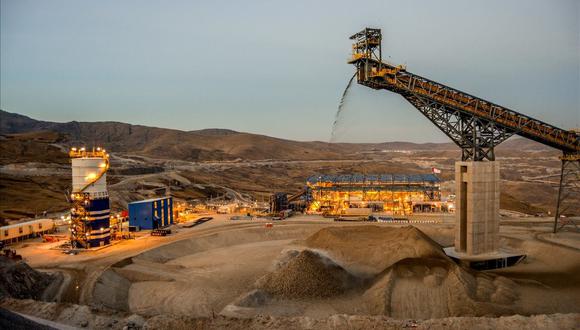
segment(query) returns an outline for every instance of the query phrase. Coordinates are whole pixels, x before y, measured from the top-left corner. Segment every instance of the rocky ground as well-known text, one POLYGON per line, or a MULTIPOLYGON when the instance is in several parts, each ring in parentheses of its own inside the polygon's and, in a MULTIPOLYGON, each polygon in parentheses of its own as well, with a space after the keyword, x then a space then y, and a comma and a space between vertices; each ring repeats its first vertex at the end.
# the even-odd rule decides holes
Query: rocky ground
POLYGON ((541 219, 503 221, 501 229, 502 247, 525 251, 527 258, 522 264, 503 270, 479 272, 463 268, 449 259, 440 248, 452 242, 453 224, 448 222, 411 227, 383 224, 374 225, 338 223, 315 217, 299 217, 275 224, 273 228, 265 228, 262 221, 232 221, 219 217, 206 224, 192 228, 175 228, 176 233, 166 238, 147 237, 88 254, 67 256, 46 250, 40 255, 41 245, 24 247, 19 251, 39 271, 65 274, 68 279, 61 282, 65 289, 34 299, 4 298, 0 305, 13 311, 70 326, 96 328, 122 328, 126 326, 152 328, 243 328, 352 329, 417 327, 427 329, 450 328, 501 329, 527 327, 533 329, 573 329, 579 320, 580 279, 576 275, 580 265, 580 237, 572 232, 546 236, 551 224, 541 219), (75 298, 66 292, 82 289, 75 298))

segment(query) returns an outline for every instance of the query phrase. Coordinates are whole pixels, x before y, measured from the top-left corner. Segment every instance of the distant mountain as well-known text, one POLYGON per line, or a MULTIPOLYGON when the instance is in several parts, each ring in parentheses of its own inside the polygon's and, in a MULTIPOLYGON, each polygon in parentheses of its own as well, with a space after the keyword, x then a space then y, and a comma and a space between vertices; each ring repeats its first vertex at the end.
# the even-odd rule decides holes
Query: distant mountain
POLYGON ((239 132, 232 130, 228 129, 210 128, 208 129, 204 129, 195 131, 191 131, 189 132, 194 132, 205 135, 221 136, 228 135, 234 135, 239 133, 239 132))
POLYGON ((21 133, 25 132, 46 130, 47 129, 42 127, 49 127, 51 123, 35 120, 23 115, 7 112, 0 109, 0 134, 8 134, 21 133))
POLYGON ((231 160, 239 158, 246 159, 326 159, 340 157, 340 148, 322 143, 299 142, 280 139, 259 135, 219 129, 208 129, 188 132, 184 131, 114 122, 76 122, 58 123, 35 120, 31 118, 17 114, 0 111, 0 134, 10 134, 37 131, 53 131, 64 134, 68 137, 66 145, 97 145, 102 146, 112 151, 129 152, 153 157, 182 159, 187 160, 231 160))
MULTIPOLYGON (((360 153, 391 150, 458 150, 454 143, 426 143, 422 144, 405 142, 365 143, 329 143, 316 141, 310 142, 301 142, 282 139, 261 135, 216 128, 193 131, 184 131, 115 122, 79 122, 75 121, 60 123, 36 120, 26 116, 0 110, 0 135, 46 131, 51 131, 59 133, 67 137, 60 143, 71 146, 102 146, 112 151, 133 153, 150 157, 196 161, 247 159, 251 160, 262 159, 289 159, 306 160, 356 158, 360 157, 360 153)), ((522 139, 512 139, 499 146, 507 150, 514 148, 521 150, 546 150, 546 147, 534 142, 522 139)))

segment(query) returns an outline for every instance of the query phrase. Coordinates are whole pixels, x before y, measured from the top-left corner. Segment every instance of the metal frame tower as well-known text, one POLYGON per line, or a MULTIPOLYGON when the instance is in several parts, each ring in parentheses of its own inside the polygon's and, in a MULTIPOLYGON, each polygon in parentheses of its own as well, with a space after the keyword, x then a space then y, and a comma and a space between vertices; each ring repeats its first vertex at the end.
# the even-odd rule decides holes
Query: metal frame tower
POLYGON ((377 90, 387 90, 401 95, 462 149, 462 161, 495 161, 495 147, 513 135, 518 135, 555 148, 562 151, 562 171, 554 230, 558 230, 559 217, 566 211, 565 204, 578 189, 580 178, 580 133, 562 129, 477 97, 409 72, 404 65, 393 65, 382 60, 381 29, 367 28, 349 37, 353 41, 352 58, 347 62, 356 66, 358 83, 377 90))
POLYGON ((580 199, 580 155, 565 154, 561 157, 561 171, 556 210, 553 233, 555 233, 568 225, 573 225, 578 232, 580 229, 574 221, 570 219, 560 217, 572 206, 572 199, 576 200, 580 199))

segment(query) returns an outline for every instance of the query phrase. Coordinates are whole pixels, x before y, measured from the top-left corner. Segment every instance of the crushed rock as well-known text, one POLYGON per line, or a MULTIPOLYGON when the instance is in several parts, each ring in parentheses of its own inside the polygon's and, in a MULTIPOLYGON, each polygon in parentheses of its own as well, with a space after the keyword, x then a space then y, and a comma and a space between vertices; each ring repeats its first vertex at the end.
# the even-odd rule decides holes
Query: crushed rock
POLYGON ((377 329, 403 329, 407 328, 420 329, 471 329, 475 330, 492 329, 539 329, 560 329, 569 330, 576 329, 580 321, 580 314, 574 313, 572 314, 561 314, 539 315, 527 317, 518 315, 497 318, 481 317, 455 317, 425 320, 426 321, 407 319, 399 320, 383 316, 333 315, 327 318, 317 319, 303 316, 299 317, 279 317, 259 316, 252 318, 232 318, 221 316, 213 318, 195 318, 186 316, 168 315, 159 315, 148 319, 143 329, 226 329, 237 330, 258 329, 316 329, 325 330, 336 329, 340 330, 377 329))
POLYGON ((303 298, 326 298, 340 295, 350 288, 355 279, 348 272, 328 258, 310 250, 304 250, 273 272, 266 275, 257 281, 257 287, 275 296, 288 299, 303 298))
POLYGON ((29 265, 22 261, 15 261, 0 255, 0 299, 4 297, 10 297, 22 299, 26 299, 31 298, 36 299, 40 299, 44 291, 51 283, 55 278, 55 276, 37 271, 31 268, 29 265))

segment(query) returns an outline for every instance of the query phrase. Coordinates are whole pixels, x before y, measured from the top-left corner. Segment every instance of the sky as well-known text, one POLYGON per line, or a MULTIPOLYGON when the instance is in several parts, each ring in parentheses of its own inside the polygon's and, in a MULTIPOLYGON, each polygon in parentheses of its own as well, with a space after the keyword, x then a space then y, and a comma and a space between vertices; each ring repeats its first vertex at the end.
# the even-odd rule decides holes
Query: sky
MULTIPOLYGON (((243 1, 51 0, 0 0, 0 108, 37 119, 61 122, 72 121, 114 121, 185 130, 224 128, 302 141, 328 141, 341 95, 355 68, 346 63, 351 47, 349 36, 365 27, 381 28, 383 32, 383 57, 394 63, 406 64, 409 71, 566 129, 580 126, 580 0, 539 0, 343 1, 243 1)), ((428 120, 397 94, 373 90, 354 84, 348 96, 337 141, 352 142, 382 142, 386 141, 443 142, 448 140, 428 120)))

